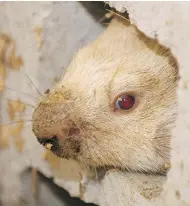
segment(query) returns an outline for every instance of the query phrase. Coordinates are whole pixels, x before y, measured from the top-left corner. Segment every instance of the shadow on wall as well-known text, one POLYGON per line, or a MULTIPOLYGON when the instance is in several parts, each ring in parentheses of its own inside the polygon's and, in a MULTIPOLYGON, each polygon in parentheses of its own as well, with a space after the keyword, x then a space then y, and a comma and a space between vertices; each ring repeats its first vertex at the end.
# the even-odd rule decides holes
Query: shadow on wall
POLYGON ((36 193, 35 197, 32 193, 32 187, 31 169, 28 169, 28 170, 24 172, 21 174, 22 190, 22 195, 19 206, 95 206, 97 205, 85 203, 79 199, 71 197, 68 192, 54 184, 53 180, 48 178, 47 178, 40 173, 38 171, 37 176, 37 182, 36 193))

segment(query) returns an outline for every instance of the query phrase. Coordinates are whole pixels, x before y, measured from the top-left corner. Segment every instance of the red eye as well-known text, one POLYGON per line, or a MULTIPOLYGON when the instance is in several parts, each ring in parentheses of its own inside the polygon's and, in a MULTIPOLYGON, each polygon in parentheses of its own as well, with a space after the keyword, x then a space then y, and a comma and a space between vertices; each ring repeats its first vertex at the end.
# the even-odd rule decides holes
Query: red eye
POLYGON ((116 101, 115 104, 115 108, 117 109, 128 110, 133 107, 133 106, 135 102, 135 98, 133 96, 129 95, 124 95, 120 96, 116 101))

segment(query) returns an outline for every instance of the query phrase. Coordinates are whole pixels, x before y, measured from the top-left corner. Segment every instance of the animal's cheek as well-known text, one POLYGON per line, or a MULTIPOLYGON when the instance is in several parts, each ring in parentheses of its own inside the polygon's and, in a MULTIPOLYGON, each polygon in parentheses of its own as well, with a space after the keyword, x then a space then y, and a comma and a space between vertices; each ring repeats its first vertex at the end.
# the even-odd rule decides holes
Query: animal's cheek
POLYGON ((64 140, 59 140, 59 148, 58 146, 57 150, 52 151, 55 155, 62 158, 71 159, 76 159, 79 154, 81 151, 81 141, 78 140, 80 139, 74 138, 68 138, 64 140))
POLYGON ((80 162, 84 162, 85 164, 97 167, 106 165, 108 162, 107 157, 109 158, 111 155, 113 158, 114 153, 110 154, 111 150, 108 149, 109 145, 107 141, 105 141, 106 136, 97 136, 94 134, 90 136, 86 136, 85 138, 81 138, 81 142, 80 154, 79 152, 77 158, 80 162))

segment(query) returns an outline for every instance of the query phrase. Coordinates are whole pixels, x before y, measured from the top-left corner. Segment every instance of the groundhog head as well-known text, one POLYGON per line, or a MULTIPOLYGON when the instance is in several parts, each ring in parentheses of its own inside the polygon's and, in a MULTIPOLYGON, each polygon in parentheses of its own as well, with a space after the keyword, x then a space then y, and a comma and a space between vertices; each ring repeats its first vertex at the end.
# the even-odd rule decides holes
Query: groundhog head
POLYGON ((170 155, 170 145, 171 131, 176 115, 176 95, 177 65, 169 50, 164 47, 159 45, 156 41, 148 38, 138 30, 135 26, 117 19, 113 19, 111 23, 97 39, 77 53, 69 66, 66 70, 60 82, 46 94, 33 113, 33 130, 39 142, 51 150, 57 157, 74 159, 86 165, 96 167, 113 167, 142 172, 158 172, 162 170, 164 164, 169 161, 170 155))

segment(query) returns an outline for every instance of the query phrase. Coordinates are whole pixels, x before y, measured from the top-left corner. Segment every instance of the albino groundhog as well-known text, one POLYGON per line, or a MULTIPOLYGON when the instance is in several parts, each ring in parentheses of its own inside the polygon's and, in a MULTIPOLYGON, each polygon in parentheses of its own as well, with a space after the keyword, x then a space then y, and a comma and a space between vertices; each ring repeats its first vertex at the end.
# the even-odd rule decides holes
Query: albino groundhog
POLYGON ((164 164, 170 162, 170 144, 171 132, 175 119, 177 109, 176 90, 178 70, 176 61, 172 56, 169 50, 160 45, 154 40, 148 38, 127 21, 122 20, 118 18, 114 18, 104 32, 97 39, 77 53, 60 82, 46 94, 33 113, 33 130, 39 142, 59 157, 75 159, 84 165, 96 167, 107 167, 125 169, 129 171, 159 173, 163 171, 164 164))

